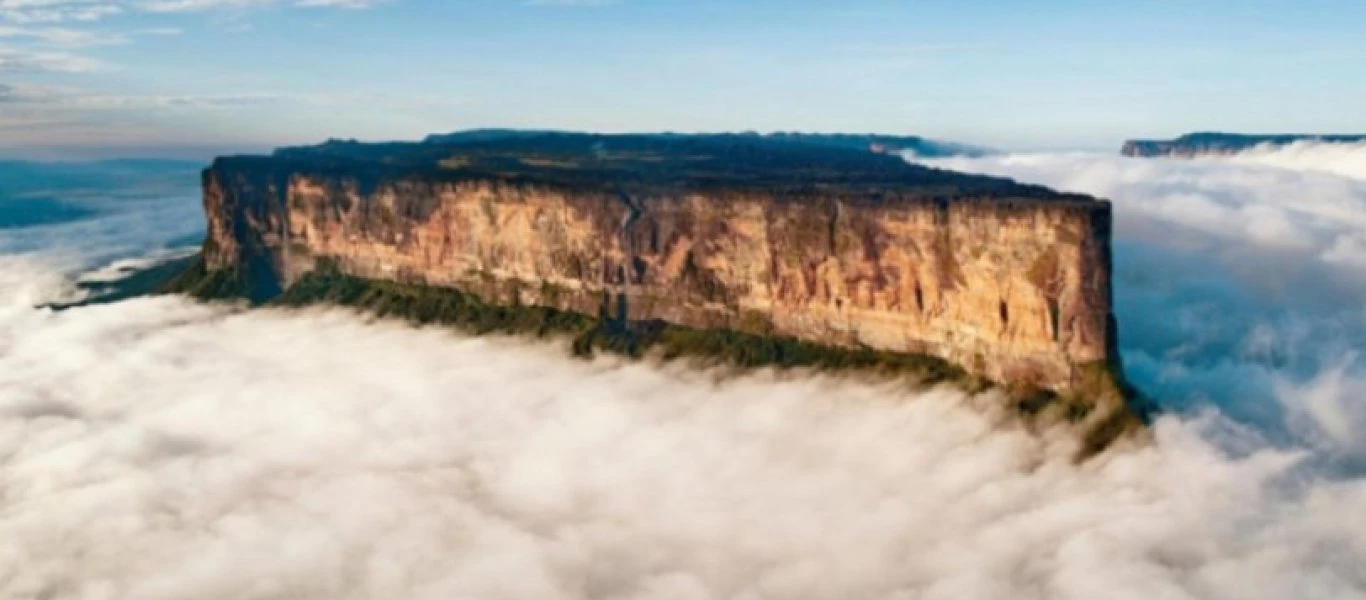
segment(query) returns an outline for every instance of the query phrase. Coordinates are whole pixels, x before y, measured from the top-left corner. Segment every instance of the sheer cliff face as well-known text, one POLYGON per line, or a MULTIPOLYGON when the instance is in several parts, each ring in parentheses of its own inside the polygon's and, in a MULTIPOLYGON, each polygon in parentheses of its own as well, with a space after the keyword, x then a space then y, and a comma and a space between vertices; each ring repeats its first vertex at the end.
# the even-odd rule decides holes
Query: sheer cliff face
POLYGON ((264 174, 222 163, 205 172, 205 203, 210 225, 204 263, 210 270, 255 265, 278 290, 324 263, 353 276, 458 288, 495 302, 545 305, 596 315, 604 307, 631 320, 659 319, 699 328, 723 327, 761 334, 783 334, 824 343, 939 356, 997 381, 1064 391, 1075 387, 1085 367, 1112 361, 1114 346, 1110 291, 1110 205, 1087 199, 960 198, 950 201, 895 195, 790 195, 753 191, 633 195, 485 179, 447 181, 410 177, 365 184, 349 176, 283 171, 264 174))

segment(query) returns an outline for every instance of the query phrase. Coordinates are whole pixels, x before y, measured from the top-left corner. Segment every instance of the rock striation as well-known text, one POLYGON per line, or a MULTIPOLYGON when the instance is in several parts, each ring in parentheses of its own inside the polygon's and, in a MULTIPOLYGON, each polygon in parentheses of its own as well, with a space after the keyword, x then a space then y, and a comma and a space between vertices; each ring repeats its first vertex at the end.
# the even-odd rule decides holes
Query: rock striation
POLYGON ((1204 132, 1185 134, 1173 140, 1132 140, 1125 142, 1121 150, 1122 155, 1132 157, 1174 157, 1189 158, 1198 156, 1234 154, 1260 146, 1283 146, 1298 142, 1357 143, 1366 142, 1366 135, 1335 135, 1279 134, 1271 135, 1204 132))
POLYGON ((457 290, 503 306, 538 306, 635 322, 662 322, 698 329, 794 338, 823 345, 938 357, 1005 386, 1085 395, 1100 379, 1115 385, 1119 370, 1111 294, 1110 203, 1013 182, 922 167, 876 152, 745 135, 669 136, 540 133, 402 144, 338 142, 277 151, 273 156, 220 157, 202 174, 208 233, 202 256, 204 271, 240 275, 255 300, 266 301, 323 268, 351 277, 457 290))

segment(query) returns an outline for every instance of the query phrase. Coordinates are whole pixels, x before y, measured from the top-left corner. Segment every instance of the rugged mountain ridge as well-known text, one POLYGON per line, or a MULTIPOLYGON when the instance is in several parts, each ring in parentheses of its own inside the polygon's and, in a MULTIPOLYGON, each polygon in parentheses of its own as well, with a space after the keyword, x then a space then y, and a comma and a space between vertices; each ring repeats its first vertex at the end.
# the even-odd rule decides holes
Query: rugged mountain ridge
POLYGON ((1212 132, 1189 133, 1172 140, 1127 140, 1121 149, 1121 155, 1132 157, 1180 157, 1187 158, 1206 155, 1222 155, 1233 154, 1260 146, 1282 146, 1300 142, 1356 143, 1366 142, 1366 135, 1265 134, 1239 134, 1212 132))
POLYGON ((1085 410, 1104 417, 1125 413, 1111 304, 1109 202, 1006 181, 927 168, 868 151, 749 136, 607 136, 559 133, 410 144, 360 144, 343 142, 277 151, 272 157, 221 157, 202 175, 209 232, 200 265, 205 276, 232 275, 255 300, 266 301, 326 271, 343 277, 457 291, 494 306, 547 308, 619 323, 653 323, 812 343, 830 347, 937 358, 1014 389, 1038 389, 1084 398, 1085 410))

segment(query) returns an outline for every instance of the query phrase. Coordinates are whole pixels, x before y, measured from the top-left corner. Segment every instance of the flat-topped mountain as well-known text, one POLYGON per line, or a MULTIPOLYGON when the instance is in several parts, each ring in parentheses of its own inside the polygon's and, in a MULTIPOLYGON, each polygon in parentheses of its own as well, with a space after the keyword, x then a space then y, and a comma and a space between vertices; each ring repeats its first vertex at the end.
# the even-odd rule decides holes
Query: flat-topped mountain
POLYGON ((1110 203, 1006 180, 922 167, 872 149, 752 135, 607 135, 531 132, 430 138, 426 142, 370 144, 337 141, 260 156, 220 157, 203 175, 208 234, 199 271, 180 282, 180 288, 208 295, 231 291, 261 301, 332 301, 494 329, 575 330, 584 349, 600 345, 635 353, 660 345, 667 355, 711 353, 740 364, 912 365, 930 380, 970 376, 1066 398, 1070 417, 1112 425, 1131 421, 1119 373, 1110 285, 1110 203))
POLYGON ((1259 146, 1283 146, 1298 142, 1357 143, 1366 142, 1366 135, 1268 134, 1240 134, 1209 132, 1185 134, 1173 140, 1130 140, 1125 143, 1121 151, 1124 156, 1141 157, 1173 156, 1178 157, 1191 157, 1205 155, 1224 155, 1237 153, 1259 146))

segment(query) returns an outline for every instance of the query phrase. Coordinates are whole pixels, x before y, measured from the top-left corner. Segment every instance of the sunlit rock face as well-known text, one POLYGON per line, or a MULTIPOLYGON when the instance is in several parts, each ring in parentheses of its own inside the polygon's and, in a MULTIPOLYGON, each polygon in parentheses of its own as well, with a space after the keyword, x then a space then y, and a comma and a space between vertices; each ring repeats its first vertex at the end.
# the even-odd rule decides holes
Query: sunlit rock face
POLYGON ((991 179, 912 166, 890 156, 721 136, 681 148, 643 136, 566 136, 543 142, 461 145, 335 145, 219 160, 203 175, 209 229, 204 261, 209 270, 248 267, 263 295, 273 294, 322 264, 357 277, 457 288, 493 302, 539 305, 635 320, 659 319, 680 325, 790 336, 826 344, 938 356, 998 382, 1070 391, 1089 365, 1116 363, 1110 284, 1110 205, 1104 201, 991 179))

